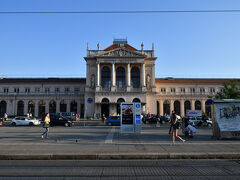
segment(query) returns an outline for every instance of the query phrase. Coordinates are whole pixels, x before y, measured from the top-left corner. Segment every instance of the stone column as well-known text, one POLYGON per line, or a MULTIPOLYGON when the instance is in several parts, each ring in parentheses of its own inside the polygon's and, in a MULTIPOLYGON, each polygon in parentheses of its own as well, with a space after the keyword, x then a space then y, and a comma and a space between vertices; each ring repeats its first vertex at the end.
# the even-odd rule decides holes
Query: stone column
POLYGON ((51 101, 47 100, 44 102, 46 103, 45 108, 45 113, 49 113, 49 102, 51 101))
POLYGON ((170 115, 174 109, 174 100, 170 100, 170 115))
POLYGON ((206 113, 205 112, 205 104, 206 100, 201 100, 201 108, 202 112, 206 113))
POLYGON ((144 86, 145 88, 146 84, 145 71, 145 63, 143 63, 142 66, 142 86, 144 86))
POLYGON ((116 76, 115 69, 115 63, 112 63, 112 84, 111 91, 115 91, 116 81, 116 79, 115 74, 116 76))
POLYGON ((34 109, 35 107, 34 112, 34 116, 37 117, 38 117, 39 107, 39 100, 37 100, 35 101, 35 105, 34 109))
POLYGON ((81 104, 80 106, 80 101, 77 101, 77 114, 80 114, 80 110, 81 104))
POLYGON ((195 110, 195 100, 191 100, 191 110, 195 110))
POLYGON ((155 85, 155 64, 152 64, 152 77, 151 78, 152 82, 151 83, 153 88, 155 85))
POLYGON ((71 100, 67 100, 67 112, 71 112, 70 111, 71 100))
POLYGON ((161 100, 159 101, 160 115, 164 115, 163 112, 163 100, 161 100))
POLYGON ((28 101, 26 100, 24 100, 24 115, 27 115, 28 111, 28 101))
POLYGON ((130 64, 127 64, 127 91, 130 91, 131 87, 131 73, 130 64))
POLYGON ((57 100, 56 103, 56 113, 59 113, 60 111, 60 100, 57 100))
POLYGON ((182 100, 184 99, 180 100, 180 113, 183 117, 185 115, 184 108, 184 100, 182 100))
POLYGON ((12 115, 14 113, 12 111, 11 100, 8 100, 7 103, 7 108, 6 106, 7 109, 6 110, 8 115, 12 115))
POLYGON ((97 63, 97 87, 101 86, 100 85, 100 63, 97 63))

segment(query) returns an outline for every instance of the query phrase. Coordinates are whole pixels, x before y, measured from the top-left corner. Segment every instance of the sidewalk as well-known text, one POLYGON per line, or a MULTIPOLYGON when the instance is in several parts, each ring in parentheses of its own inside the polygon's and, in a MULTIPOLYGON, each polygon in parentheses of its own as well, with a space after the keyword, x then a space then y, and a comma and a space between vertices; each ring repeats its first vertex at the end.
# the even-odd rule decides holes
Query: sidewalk
POLYGON ((159 128, 155 127, 143 127, 143 130, 141 134, 119 134, 119 127, 96 127, 92 126, 84 127, 77 126, 77 127, 68 128, 60 127, 50 129, 50 136, 48 140, 41 140, 40 135, 42 128, 40 127, 2 127, 0 134, 0 160, 7 159, 240 159, 240 141, 236 140, 216 140, 211 137, 211 129, 200 129, 198 135, 192 139, 188 139, 184 144, 178 141, 174 146, 170 146, 170 138, 167 132, 168 126, 159 128))

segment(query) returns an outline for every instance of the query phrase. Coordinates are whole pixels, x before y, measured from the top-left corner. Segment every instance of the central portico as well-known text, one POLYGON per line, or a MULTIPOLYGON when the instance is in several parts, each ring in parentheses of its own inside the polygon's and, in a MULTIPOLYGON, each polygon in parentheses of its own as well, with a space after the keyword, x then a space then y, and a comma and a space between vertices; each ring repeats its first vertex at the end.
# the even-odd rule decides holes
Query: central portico
POLYGON ((145 113, 152 113, 156 114, 156 98, 155 75, 155 60, 157 59, 154 55, 154 46, 152 46, 152 50, 144 50, 144 45, 141 43, 141 50, 138 50, 128 44, 126 39, 114 39, 113 44, 103 50, 100 50, 100 44, 97 45, 98 50, 90 50, 87 45, 87 57, 85 57, 86 62, 87 62, 85 98, 86 109, 85 110, 85 117, 90 116, 101 117, 102 114, 108 115, 116 115, 120 113, 120 102, 141 102, 142 106, 142 111, 145 113))

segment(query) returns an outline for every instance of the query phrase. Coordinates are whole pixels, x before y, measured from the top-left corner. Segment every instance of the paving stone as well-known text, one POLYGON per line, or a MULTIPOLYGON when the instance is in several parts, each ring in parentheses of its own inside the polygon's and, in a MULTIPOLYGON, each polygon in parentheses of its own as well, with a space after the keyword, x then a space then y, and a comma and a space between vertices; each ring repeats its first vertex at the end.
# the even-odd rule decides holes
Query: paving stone
POLYGON ((193 176, 202 175, 199 172, 192 167, 164 167, 165 171, 167 171, 168 175, 175 176, 193 176))
POLYGON ((195 169, 201 173, 201 175, 207 175, 205 176, 210 175, 215 175, 219 176, 224 175, 222 176, 227 175, 229 174, 223 169, 225 168, 215 167, 194 167, 195 169))
POLYGON ((135 169, 134 167, 135 175, 138 176, 160 176, 167 175, 167 173, 164 168, 160 167, 136 167, 135 169))

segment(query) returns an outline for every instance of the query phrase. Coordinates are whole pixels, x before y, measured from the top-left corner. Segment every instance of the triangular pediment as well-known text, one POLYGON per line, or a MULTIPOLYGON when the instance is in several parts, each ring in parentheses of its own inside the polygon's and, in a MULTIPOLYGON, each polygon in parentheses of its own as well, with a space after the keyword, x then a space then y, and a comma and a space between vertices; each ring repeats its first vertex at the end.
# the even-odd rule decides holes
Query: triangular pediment
POLYGON ((112 51, 102 52, 103 53, 96 55, 99 57, 147 57, 139 52, 132 51, 124 49, 125 48, 117 48, 119 49, 110 50, 112 51))

